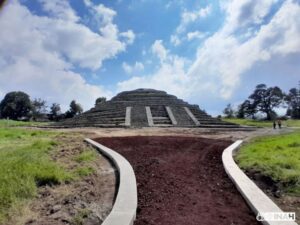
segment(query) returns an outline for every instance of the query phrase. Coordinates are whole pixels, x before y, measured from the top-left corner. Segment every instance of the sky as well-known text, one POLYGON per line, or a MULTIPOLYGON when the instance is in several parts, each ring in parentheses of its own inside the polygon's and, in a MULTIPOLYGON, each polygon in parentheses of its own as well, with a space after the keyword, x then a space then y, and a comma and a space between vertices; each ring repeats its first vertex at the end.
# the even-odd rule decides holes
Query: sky
POLYGON ((199 1, 183 0, 67 0, 9 0, 0 12, 0 100, 9 91, 23 91, 29 94, 31 99, 40 98, 46 100, 48 105, 59 102, 63 111, 68 109, 70 102, 74 99, 87 110, 94 106, 95 98, 104 96, 109 99, 121 91, 143 88, 152 88, 165 91, 200 107, 213 115, 220 115, 228 102, 236 106, 249 96, 257 84, 264 83, 269 86, 279 86, 285 91, 297 86, 300 79, 300 0, 205 0, 199 1))

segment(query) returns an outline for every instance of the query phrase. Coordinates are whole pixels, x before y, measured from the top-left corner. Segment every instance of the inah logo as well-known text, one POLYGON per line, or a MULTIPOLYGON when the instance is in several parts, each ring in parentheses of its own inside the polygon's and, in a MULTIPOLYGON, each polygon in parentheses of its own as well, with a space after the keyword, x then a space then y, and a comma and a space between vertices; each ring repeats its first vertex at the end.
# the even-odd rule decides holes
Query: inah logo
POLYGON ((296 217, 296 216, 295 212, 265 212, 263 213, 258 213, 256 217, 257 220, 260 221, 295 221, 296 217))

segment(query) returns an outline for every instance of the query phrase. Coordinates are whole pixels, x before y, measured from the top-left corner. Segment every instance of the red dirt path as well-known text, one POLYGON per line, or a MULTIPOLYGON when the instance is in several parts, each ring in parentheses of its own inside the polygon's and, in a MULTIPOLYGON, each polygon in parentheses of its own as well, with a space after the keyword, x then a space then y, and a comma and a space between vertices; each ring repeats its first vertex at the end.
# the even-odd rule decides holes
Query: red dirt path
POLYGON ((137 219, 134 225, 232 225, 248 225, 259 224, 250 210, 226 174, 223 168, 221 159, 222 151, 231 143, 230 141, 218 140, 190 137, 152 137, 139 136, 137 137, 128 137, 98 138, 95 140, 117 151, 127 158, 132 165, 136 174, 138 189, 138 204, 137 219))

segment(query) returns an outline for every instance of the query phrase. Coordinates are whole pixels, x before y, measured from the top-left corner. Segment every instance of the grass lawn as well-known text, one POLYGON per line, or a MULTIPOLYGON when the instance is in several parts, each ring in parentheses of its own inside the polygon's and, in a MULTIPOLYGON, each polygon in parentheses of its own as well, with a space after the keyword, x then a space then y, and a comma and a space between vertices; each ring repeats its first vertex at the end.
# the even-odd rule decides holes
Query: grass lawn
POLYGON ((272 136, 260 137, 255 139, 243 146, 241 148, 236 158, 239 165, 242 169, 250 171, 253 170, 261 173, 270 177, 275 181, 280 183, 284 191, 295 195, 300 196, 300 132, 298 131, 292 133, 280 135, 272 136))
POLYGON ((30 121, 26 122, 24 121, 20 121, 10 120, 0 119, 0 126, 1 128, 8 127, 12 127, 19 126, 17 127, 24 126, 32 126, 47 125, 51 123, 49 122, 38 122, 30 121))
MULTIPOLYGON (((263 127, 273 127, 273 122, 271 121, 264 121, 248 119, 228 118, 222 118, 223 122, 224 121, 230 122, 242 125, 250 126, 263 127)), ((291 120, 282 121, 282 126, 293 127, 299 127, 300 129, 300 120, 293 120, 289 119, 291 120)))
POLYGON ((92 173, 92 169, 86 166, 85 162, 91 161, 96 157, 96 153, 88 149, 74 158, 73 162, 78 162, 78 167, 73 170, 68 170, 64 165, 53 160, 51 154, 58 150, 60 143, 55 141, 59 135, 67 135, 60 132, 55 132, 39 130, 26 129, 18 126, 25 126, 29 123, 23 122, 8 121, 11 126, 8 126, 6 122, 2 120, 0 123, 0 224, 5 224, 6 220, 21 212, 24 207, 36 196, 38 187, 42 185, 54 185, 71 181, 92 173))

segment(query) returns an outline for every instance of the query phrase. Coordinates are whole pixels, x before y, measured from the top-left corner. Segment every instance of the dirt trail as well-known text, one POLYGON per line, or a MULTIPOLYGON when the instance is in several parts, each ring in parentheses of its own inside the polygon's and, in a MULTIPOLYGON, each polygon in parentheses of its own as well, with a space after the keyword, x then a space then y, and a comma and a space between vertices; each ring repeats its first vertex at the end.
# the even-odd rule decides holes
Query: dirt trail
POLYGON ((222 165, 221 156, 223 151, 232 141, 216 140, 191 137, 182 137, 156 136, 154 137, 140 136, 138 137, 130 137, 98 138, 97 141, 119 152, 126 157, 133 166, 137 178, 138 192, 138 209, 137 218, 135 225, 200 225, 250 225, 259 224, 239 193, 225 173, 222 165))
POLYGON ((142 136, 176 136, 199 137, 215 139, 229 139, 233 141, 240 139, 247 141, 255 137, 260 136, 281 134, 284 133, 291 132, 295 129, 288 128, 278 129, 275 130, 271 128, 262 128, 246 130, 244 129, 221 129, 199 128, 183 128, 179 127, 161 128, 155 127, 133 128, 94 128, 91 127, 87 128, 79 128, 57 129, 64 132, 76 132, 85 133, 88 137, 92 138, 101 137, 107 137, 142 136))

